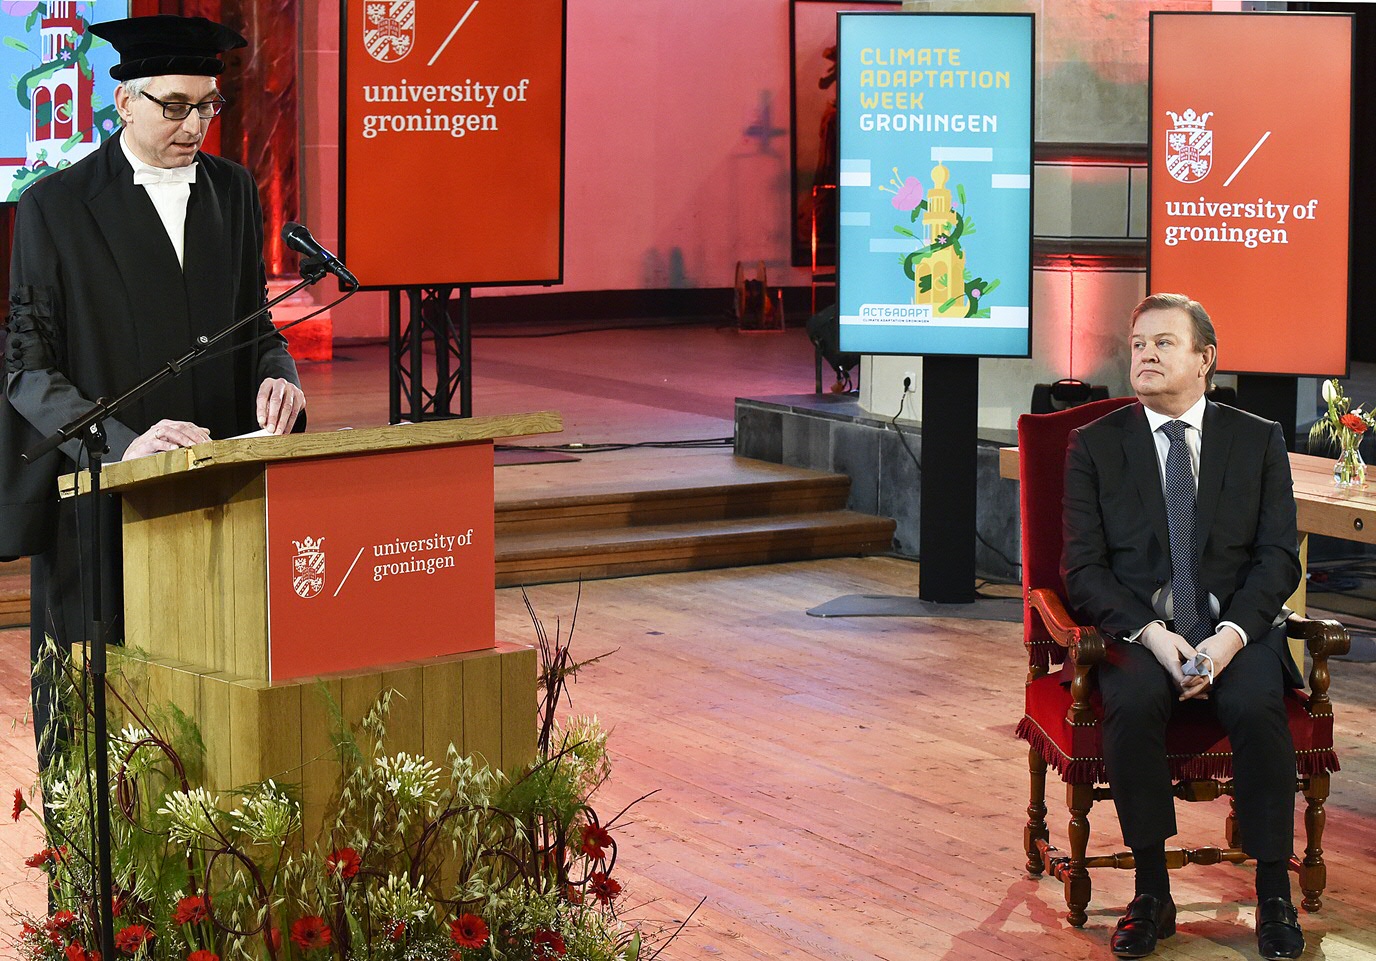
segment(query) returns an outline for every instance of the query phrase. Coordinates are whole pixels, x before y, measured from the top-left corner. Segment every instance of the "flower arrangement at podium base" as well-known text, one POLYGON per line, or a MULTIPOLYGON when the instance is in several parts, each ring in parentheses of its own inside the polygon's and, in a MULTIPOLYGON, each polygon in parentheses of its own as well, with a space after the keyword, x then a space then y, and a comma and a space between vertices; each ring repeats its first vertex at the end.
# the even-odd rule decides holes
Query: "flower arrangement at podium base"
POLYGON ((1376 415, 1359 405, 1354 411, 1337 378, 1329 379, 1322 384, 1322 396, 1326 404, 1326 411, 1311 427, 1309 436, 1311 451, 1316 441, 1323 439, 1339 447, 1339 454, 1334 466, 1334 485, 1340 488, 1364 488, 1367 484, 1365 463, 1360 452, 1360 443, 1366 432, 1376 426, 1376 415))
MULTIPOLYGON (((343 959, 362 961, 637 961, 642 933, 617 918, 615 821, 601 823, 588 801, 609 773, 604 734, 595 719, 554 720, 566 679, 576 669, 565 646, 549 643, 537 622, 542 658, 539 752, 535 763, 509 779, 450 748, 442 762, 387 749, 387 722, 393 692, 384 692, 354 731, 345 726, 336 708, 333 740, 341 771, 332 824, 313 845, 302 838, 301 806, 292 789, 271 779, 226 796, 196 786, 203 747, 196 727, 174 706, 145 710, 124 702, 124 716, 138 718, 110 740, 115 952, 134 961, 269 961, 343 959)), ((47 918, 25 917, 15 954, 24 961, 97 961, 94 857, 89 841, 92 812, 84 754, 73 748, 43 778, 43 803, 15 789, 13 819, 29 814, 44 820, 48 846, 26 862, 47 877, 53 909, 47 918)))

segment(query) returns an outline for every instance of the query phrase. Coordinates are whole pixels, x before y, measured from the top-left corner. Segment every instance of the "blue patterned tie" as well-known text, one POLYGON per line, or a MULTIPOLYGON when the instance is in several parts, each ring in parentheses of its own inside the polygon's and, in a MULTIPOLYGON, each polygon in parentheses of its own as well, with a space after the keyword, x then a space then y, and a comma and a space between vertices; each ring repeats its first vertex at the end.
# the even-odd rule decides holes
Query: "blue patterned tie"
POLYGON ((1188 425, 1181 420, 1173 420, 1158 428, 1170 441, 1165 467, 1166 487, 1165 496, 1168 519, 1172 577, 1171 584, 1175 630, 1192 645, 1197 645, 1212 634, 1209 619, 1202 615, 1197 589, 1199 572, 1194 546, 1196 492, 1190 454, 1185 438, 1188 425))

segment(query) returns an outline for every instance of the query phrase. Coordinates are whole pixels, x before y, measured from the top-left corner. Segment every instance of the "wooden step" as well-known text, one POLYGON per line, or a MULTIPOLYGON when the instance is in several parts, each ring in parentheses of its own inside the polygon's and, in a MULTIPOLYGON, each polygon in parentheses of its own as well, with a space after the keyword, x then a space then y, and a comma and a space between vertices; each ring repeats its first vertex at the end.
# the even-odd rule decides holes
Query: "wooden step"
POLYGON ((848 511, 817 512, 593 530, 539 531, 499 538, 496 553, 497 584, 501 587, 572 580, 578 578, 603 578, 885 552, 891 549, 894 521, 848 511))
MULTIPOLYGON (((501 468, 497 474, 495 555, 498 586, 542 583, 888 552, 892 545, 894 521, 844 510, 850 482, 842 476, 715 453, 709 455, 653 456, 593 465, 536 465, 501 468)), ((0 627, 28 623, 28 563, 0 565, 0 627)))
POLYGON ((498 542, 509 536, 546 531, 603 529, 831 511, 845 508, 850 482, 845 476, 808 471, 802 476, 778 478, 771 474, 751 477, 744 482, 709 482, 703 485, 572 493, 565 495, 499 498, 494 515, 498 542))

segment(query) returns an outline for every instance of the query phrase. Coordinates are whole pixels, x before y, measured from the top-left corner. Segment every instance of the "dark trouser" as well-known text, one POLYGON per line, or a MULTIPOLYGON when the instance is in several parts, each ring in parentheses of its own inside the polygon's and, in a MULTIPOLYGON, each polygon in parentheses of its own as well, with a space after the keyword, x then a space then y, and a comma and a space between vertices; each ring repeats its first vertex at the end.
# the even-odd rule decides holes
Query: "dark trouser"
MULTIPOLYGON (((80 534, 78 538, 78 512, 70 499, 63 502, 59 512, 58 533, 53 547, 45 553, 31 558, 30 622, 33 719, 40 773, 46 771, 60 747, 70 739, 71 724, 60 698, 58 677, 69 670, 71 645, 89 638, 89 593, 82 569, 82 562, 91 560, 90 500, 83 497, 79 513, 80 534)), ((109 644, 122 642, 122 571, 119 498, 109 495, 104 513, 102 603, 109 644)))
POLYGON ((1139 644, 1113 643, 1109 647, 1107 662, 1099 667, 1099 683, 1104 705, 1104 747, 1107 772, 1126 845, 1136 848, 1160 844, 1177 832, 1165 738, 1166 725, 1174 712, 1192 709, 1214 710, 1232 745, 1236 809, 1242 849, 1261 862, 1288 858, 1293 852, 1296 769, 1293 744, 1286 717, 1284 668, 1274 649, 1256 641, 1243 648, 1217 679, 1205 707, 1193 708, 1193 701, 1182 704, 1168 674, 1149 650, 1139 644))

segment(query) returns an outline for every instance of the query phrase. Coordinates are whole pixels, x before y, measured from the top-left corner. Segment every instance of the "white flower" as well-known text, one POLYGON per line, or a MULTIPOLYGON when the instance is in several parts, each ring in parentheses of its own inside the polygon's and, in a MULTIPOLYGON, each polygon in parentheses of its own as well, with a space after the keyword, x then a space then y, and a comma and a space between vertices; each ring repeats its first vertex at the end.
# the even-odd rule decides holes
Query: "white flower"
POLYGON ((1331 404, 1337 399, 1338 393, 1338 385, 1336 379, 1327 379, 1322 382, 1322 386, 1321 390, 1322 398, 1326 403, 1331 404))
POLYGON ((171 839, 180 843, 189 844, 206 837, 214 838, 219 836, 215 826, 221 814, 217 797, 203 788, 198 787, 188 791, 178 791, 167 795, 158 813, 169 818, 168 834, 171 839))
POLYGON ((255 793, 246 797, 241 807, 230 813, 240 828, 259 841, 284 839, 299 830, 301 826, 300 805, 274 784, 274 780, 268 780, 259 786, 255 793))
POLYGON ((380 772, 380 776, 385 779, 386 789, 401 806, 408 806, 413 804, 434 805, 441 771, 425 757, 415 757, 402 752, 393 757, 382 757, 375 760, 380 772))
POLYGON ((375 913, 385 917, 423 921, 433 916, 433 903, 424 890, 424 876, 419 878, 417 884, 412 885, 407 877, 389 874, 385 881, 371 896, 371 907, 375 913))

